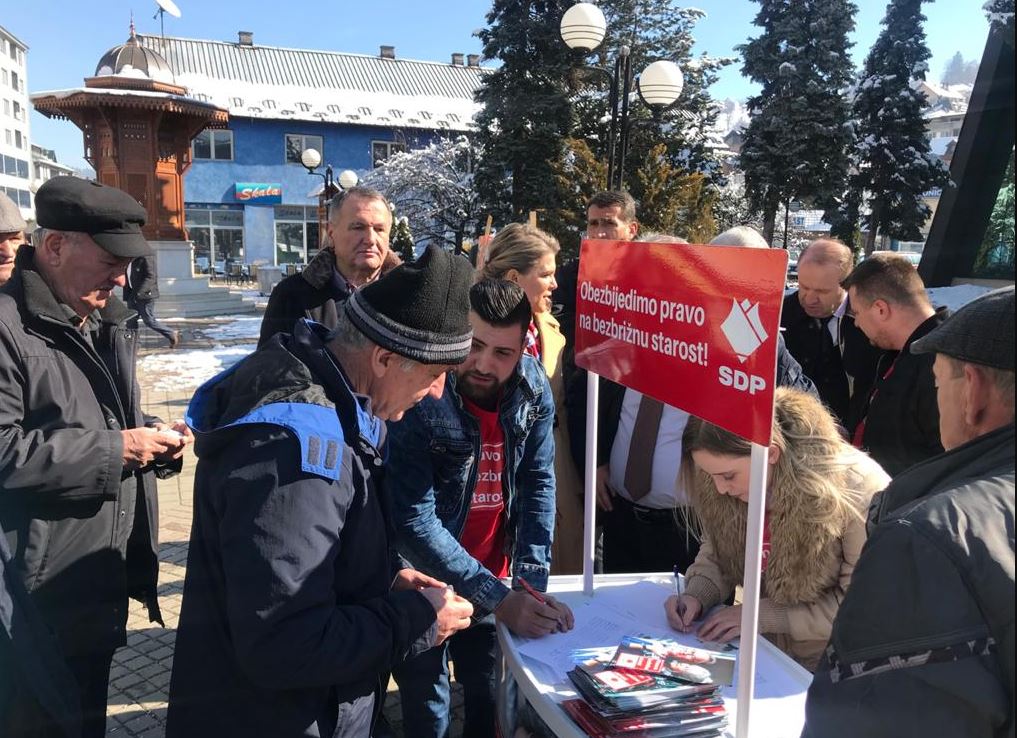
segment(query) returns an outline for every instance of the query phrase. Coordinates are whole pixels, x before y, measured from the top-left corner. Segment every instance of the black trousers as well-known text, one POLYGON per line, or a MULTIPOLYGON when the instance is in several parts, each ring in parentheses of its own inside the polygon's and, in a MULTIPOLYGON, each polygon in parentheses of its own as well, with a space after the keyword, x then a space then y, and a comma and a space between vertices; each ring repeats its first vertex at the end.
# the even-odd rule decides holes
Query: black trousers
MULTIPOLYGON (((67 665, 78 685, 82 715, 81 738, 104 738, 106 731, 106 717, 109 677, 113 651, 76 656, 66 660, 67 665)), ((5 708, 6 714, 0 724, 4 738, 67 738, 66 729, 53 721, 31 694, 19 689, 5 708)))
POLYGON ((615 495, 611 512, 597 511, 603 522, 603 557, 605 573, 623 573, 670 572, 676 564, 683 573, 694 560, 699 550, 699 542, 684 525, 683 512, 672 509, 653 509, 636 505, 624 498, 615 495))
POLYGON ((146 326, 158 333, 168 340, 172 342, 175 331, 157 320, 154 314, 154 306, 155 300, 143 300, 135 298, 131 302, 130 307, 138 311, 139 316, 146 326))

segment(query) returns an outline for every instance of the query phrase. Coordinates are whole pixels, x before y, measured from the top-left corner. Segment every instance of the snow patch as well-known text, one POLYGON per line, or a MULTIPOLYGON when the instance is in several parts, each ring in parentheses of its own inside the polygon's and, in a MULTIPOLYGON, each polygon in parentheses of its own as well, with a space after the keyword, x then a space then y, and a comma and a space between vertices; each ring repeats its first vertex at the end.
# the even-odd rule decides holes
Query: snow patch
POLYGON ((228 368, 253 352, 257 346, 253 343, 226 347, 218 345, 208 349, 203 349, 167 352, 158 352, 144 357, 138 361, 138 373, 150 390, 158 391, 177 392, 183 390, 193 390, 220 372, 228 368))

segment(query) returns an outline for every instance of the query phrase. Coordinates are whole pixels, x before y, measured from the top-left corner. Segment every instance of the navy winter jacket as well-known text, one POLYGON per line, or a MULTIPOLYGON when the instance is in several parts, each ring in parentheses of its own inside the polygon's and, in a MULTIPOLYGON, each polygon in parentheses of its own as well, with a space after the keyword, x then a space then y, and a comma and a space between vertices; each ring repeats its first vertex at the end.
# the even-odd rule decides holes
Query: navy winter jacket
POLYGON ((188 409, 188 422, 195 432, 197 457, 193 526, 169 700, 167 737, 234 736, 284 738, 288 736, 368 737, 391 666, 423 641, 432 646, 436 630, 434 609, 416 591, 390 592, 393 575, 384 512, 376 487, 382 461, 379 449, 385 425, 371 415, 368 399, 354 395, 322 341, 323 327, 300 320, 291 335, 278 334, 254 354, 199 388, 188 409))

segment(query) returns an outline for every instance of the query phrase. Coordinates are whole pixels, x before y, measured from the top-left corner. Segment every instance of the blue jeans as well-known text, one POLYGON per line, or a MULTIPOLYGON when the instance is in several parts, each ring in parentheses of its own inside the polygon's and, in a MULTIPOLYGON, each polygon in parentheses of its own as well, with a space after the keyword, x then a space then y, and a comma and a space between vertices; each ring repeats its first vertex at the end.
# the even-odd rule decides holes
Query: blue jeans
POLYGON ((455 681, 463 687, 465 714, 463 738, 492 738, 495 733, 496 676, 501 657, 492 614, 466 629, 455 634, 442 645, 427 651, 396 666, 392 674, 399 687, 403 718, 403 731, 406 738, 447 738, 450 731, 450 705, 449 658, 455 663, 455 681))

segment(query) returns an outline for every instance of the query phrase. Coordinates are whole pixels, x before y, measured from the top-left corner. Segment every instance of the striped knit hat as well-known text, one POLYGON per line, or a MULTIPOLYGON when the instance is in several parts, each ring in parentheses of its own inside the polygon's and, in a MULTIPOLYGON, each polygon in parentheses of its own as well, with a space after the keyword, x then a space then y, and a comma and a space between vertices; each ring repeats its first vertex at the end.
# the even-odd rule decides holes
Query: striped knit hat
POLYGON ((431 245, 416 262, 399 266, 380 279, 355 292, 345 303, 345 310, 352 323, 374 343, 403 356, 427 364, 460 364, 468 357, 472 341, 472 332, 469 320, 469 292, 473 282, 473 270, 468 261, 431 245))

